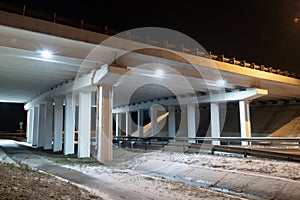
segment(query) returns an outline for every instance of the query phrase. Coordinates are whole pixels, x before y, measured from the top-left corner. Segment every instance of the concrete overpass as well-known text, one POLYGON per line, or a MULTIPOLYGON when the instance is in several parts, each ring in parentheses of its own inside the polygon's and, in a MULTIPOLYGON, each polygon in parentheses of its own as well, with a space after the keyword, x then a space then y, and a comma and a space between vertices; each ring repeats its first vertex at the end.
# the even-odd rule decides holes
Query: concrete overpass
POLYGON ((1 23, 0 30, 1 41, 0 94, 0 102, 23 102, 28 113, 28 142, 34 146, 61 151, 65 154, 74 154, 75 126, 78 131, 78 157, 89 157, 91 152, 91 129, 95 130, 97 157, 99 161, 106 162, 112 160, 112 147, 113 121, 116 122, 116 135, 122 135, 122 130, 129 136, 133 132, 131 112, 137 112, 136 130, 139 136, 144 137, 144 112, 150 110, 151 128, 150 135, 157 135, 160 131, 158 117, 167 112, 167 134, 172 137, 180 135, 191 137, 196 137, 200 118, 199 105, 210 105, 210 123, 209 134, 214 137, 220 137, 222 125, 225 117, 223 107, 228 102, 239 102, 240 136, 245 137, 251 137, 251 124, 249 102, 268 101, 297 101, 300 97, 300 80, 293 74, 283 71, 207 54, 203 49, 191 49, 183 45, 178 47, 171 44, 167 41, 161 41, 162 45, 148 37, 143 42, 134 40, 134 34, 126 33, 126 38, 110 37, 106 35, 1 11, 0 16, 1 23), (46 49, 52 51, 53 55, 42 51, 46 49))

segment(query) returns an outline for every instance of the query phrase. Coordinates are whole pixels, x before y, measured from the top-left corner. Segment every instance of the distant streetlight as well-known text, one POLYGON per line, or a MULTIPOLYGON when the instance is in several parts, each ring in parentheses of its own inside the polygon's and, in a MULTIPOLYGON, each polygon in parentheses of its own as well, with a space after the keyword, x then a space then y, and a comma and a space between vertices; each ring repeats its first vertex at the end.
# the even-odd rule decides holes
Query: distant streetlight
POLYGON ((19 122, 20 130, 24 129, 23 128, 23 122, 19 122))
POLYGON ((293 23, 298 23, 299 22, 299 18, 297 17, 296 18, 295 17, 293 21, 295 22, 293 23))

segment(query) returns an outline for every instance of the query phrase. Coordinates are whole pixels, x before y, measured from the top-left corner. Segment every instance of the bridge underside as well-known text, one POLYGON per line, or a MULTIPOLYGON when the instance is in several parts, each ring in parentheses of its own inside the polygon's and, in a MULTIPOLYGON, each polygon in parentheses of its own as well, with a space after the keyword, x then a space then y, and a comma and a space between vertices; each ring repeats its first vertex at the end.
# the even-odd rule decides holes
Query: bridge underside
POLYGON ((199 122, 204 122, 200 110, 204 107, 208 107, 210 119, 206 130, 200 132, 206 136, 220 137, 225 119, 225 106, 230 102, 237 104, 239 109, 238 116, 240 127, 239 133, 241 137, 251 137, 250 102, 288 100, 300 99, 300 80, 236 65, 206 58, 117 38, 109 38, 113 42, 97 45, 106 40, 107 36, 43 21, 1 12, 0 39, 1 37, 0 102, 25 102, 25 108, 28 112, 27 141, 34 146, 55 151, 62 151, 66 154, 73 154, 75 150, 74 146, 75 136, 74 131, 78 131, 78 157, 89 157, 93 152, 99 161, 106 162, 112 160, 112 138, 114 130, 117 136, 123 135, 144 137, 161 135, 173 137, 180 136, 196 137, 199 133, 199 122), (43 49, 53 49, 53 56, 46 58, 39 52, 43 49))

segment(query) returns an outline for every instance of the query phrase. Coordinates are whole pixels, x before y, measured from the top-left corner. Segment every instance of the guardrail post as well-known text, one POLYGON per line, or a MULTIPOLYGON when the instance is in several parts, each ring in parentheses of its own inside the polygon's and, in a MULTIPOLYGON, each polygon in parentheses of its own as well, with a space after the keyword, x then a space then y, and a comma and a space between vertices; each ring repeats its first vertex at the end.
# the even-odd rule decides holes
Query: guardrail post
POLYGON ((133 141, 131 141, 131 149, 133 149, 133 146, 135 142, 133 141))
POLYGON ((145 146, 144 147, 145 151, 147 151, 147 142, 145 142, 145 146))
POLYGON ((247 150, 244 150, 244 157, 247 158, 247 150))

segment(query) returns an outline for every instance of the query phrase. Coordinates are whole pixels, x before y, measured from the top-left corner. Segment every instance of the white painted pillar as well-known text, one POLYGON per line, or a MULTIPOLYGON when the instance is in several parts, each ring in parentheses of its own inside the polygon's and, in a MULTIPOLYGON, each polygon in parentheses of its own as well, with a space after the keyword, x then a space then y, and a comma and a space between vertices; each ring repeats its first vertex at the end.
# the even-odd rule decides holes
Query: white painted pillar
POLYGON ((38 140, 37 147, 44 147, 45 133, 45 106, 44 104, 40 104, 39 107, 39 121, 38 136, 38 140))
POLYGON ((137 122, 138 128, 137 126, 138 130, 138 137, 143 137, 143 133, 144 135, 143 130, 144 129, 143 122, 144 124, 143 120, 144 122, 143 116, 144 118, 144 114, 143 110, 138 110, 137 122))
POLYGON ((168 127, 169 137, 175 137, 176 133, 176 129, 175 125, 176 127, 175 122, 176 124, 175 117, 175 106, 168 106, 168 113, 169 111, 168 120, 168 127))
POLYGON ((122 113, 116 113, 116 136, 119 137, 122 135, 122 128, 121 130, 122 124, 122 113))
POLYGON ((78 158, 90 157, 90 138, 91 118, 91 93, 87 93, 81 92, 79 94, 79 111, 78 130, 78 158))
MULTIPOLYGON (((220 118, 219 107, 219 103, 214 103, 213 101, 210 105, 211 121, 210 119, 211 131, 211 137, 218 138, 220 137, 220 118)), ((215 145, 220 145, 220 141, 213 141, 212 144, 215 145)))
POLYGON ((110 85, 103 85, 99 87, 98 98, 98 107, 99 105, 98 114, 98 118, 99 116, 98 123, 98 127, 99 127, 97 135, 98 139, 98 145, 97 160, 101 162, 108 162, 112 160, 113 159, 112 150, 113 123, 112 114, 113 99, 112 94, 112 86, 110 85))
POLYGON ((54 134, 53 147, 53 151, 55 152, 62 151, 62 134, 63 116, 63 98, 55 98, 54 100, 55 104, 54 109, 54 134))
MULTIPOLYGON (((188 105, 187 106, 187 118, 188 132, 188 136, 189 138, 193 138, 196 137, 196 126, 195 109, 195 104, 190 104, 188 105)), ((193 143, 196 141, 194 140, 189 140, 189 142, 193 143)))
POLYGON ((127 137, 131 136, 132 132, 132 123, 131 116, 129 111, 127 111, 126 114, 126 137, 127 137))
POLYGON ((34 107, 34 124, 33 128, 32 141, 32 146, 36 146, 38 142, 38 138, 39 124, 39 107, 34 107))
POLYGON ((74 154, 74 150, 75 132, 75 99, 74 99, 72 94, 68 94, 65 98, 65 114, 64 133, 64 155, 73 154, 74 154))
MULTIPOLYGON (((252 134, 251 133, 251 127, 250 116, 249 101, 245 101, 247 100, 243 101, 239 101, 240 120, 241 136, 241 137, 250 138, 252 134)), ((242 145, 249 145, 252 143, 248 142, 242 142, 242 145)))
POLYGON ((53 101, 47 101, 45 107, 45 134, 44 145, 44 149, 47 150, 52 149, 52 137, 53 119, 53 101))
POLYGON ((151 136, 155 136, 158 132, 158 123, 157 121, 158 115, 156 106, 152 106, 150 109, 151 126, 151 136))
POLYGON ((33 135, 34 125, 34 108, 32 108, 28 110, 28 120, 27 124, 28 128, 27 131, 28 129, 27 138, 27 142, 31 144, 32 142, 33 135))

